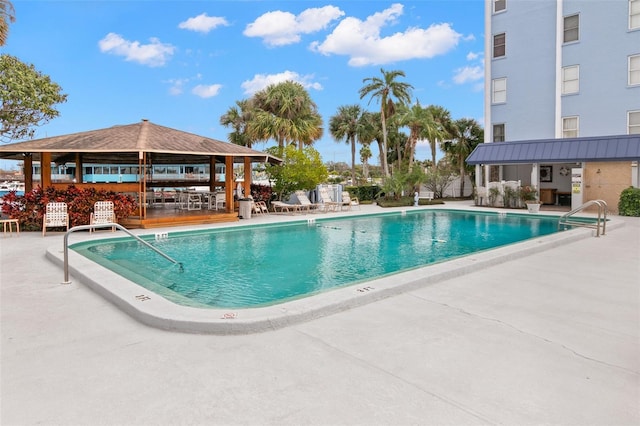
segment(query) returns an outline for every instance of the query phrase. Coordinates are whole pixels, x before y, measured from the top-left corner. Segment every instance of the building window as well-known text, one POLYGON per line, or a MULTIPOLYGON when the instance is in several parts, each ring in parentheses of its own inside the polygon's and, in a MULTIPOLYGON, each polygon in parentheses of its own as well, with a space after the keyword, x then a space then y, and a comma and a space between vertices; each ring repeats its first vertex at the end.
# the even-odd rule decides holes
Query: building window
POLYGON ((493 142, 504 142, 505 140, 505 124, 494 124, 493 127, 493 142))
POLYGON ((629 29, 640 29, 640 0, 629 0, 629 29))
POLYGON ((494 8, 493 12, 495 13, 506 10, 506 0, 494 0, 493 3, 494 8))
POLYGON ((562 120, 563 131, 562 138, 573 138, 578 137, 578 116, 572 117, 564 117, 562 120))
POLYGON ((568 16, 564 18, 564 43, 576 41, 579 39, 579 15, 575 14, 577 15, 568 16))
POLYGON ((499 78, 492 81, 492 103, 496 104, 497 103, 506 103, 507 78, 499 78))
POLYGON ((640 110, 636 110, 638 111, 632 111, 628 112, 628 134, 640 134, 640 110))
POLYGON ((493 57, 496 58, 505 56, 506 52, 506 36, 505 32, 500 34, 494 35, 493 40, 493 57))
POLYGON ((573 66, 562 67, 562 94, 567 94, 578 93, 579 89, 579 65, 573 65, 573 66))
POLYGON ((640 85, 640 55, 629 56, 629 68, 628 85, 640 85))

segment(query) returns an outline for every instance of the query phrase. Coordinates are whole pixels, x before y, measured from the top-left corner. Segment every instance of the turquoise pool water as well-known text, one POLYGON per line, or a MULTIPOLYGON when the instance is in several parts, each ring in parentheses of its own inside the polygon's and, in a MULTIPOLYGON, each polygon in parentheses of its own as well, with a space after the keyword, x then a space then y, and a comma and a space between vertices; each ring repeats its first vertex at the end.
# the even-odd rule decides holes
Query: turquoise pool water
POLYGON ((244 308, 270 305, 365 281, 419 267, 557 232, 557 219, 527 215, 484 213, 442 210, 421 211, 344 218, 316 218, 313 223, 303 222, 173 233, 151 242, 161 250, 184 265, 183 270, 129 237, 73 244, 72 249, 140 285, 178 304, 190 306, 216 308, 244 308))

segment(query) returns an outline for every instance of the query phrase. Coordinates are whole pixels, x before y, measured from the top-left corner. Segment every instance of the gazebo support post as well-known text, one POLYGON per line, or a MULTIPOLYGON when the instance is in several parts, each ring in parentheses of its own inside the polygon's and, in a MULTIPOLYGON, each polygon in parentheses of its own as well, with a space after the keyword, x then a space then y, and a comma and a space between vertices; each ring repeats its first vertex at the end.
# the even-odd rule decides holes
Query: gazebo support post
POLYGON ((225 188, 226 210, 229 214, 234 211, 234 199, 233 195, 234 185, 233 160, 233 156, 225 156, 225 188))
POLYGON ((210 178, 209 179, 209 190, 210 192, 214 192, 216 188, 216 175, 215 171, 216 161, 216 157, 214 156, 210 156, 209 159, 210 178))
POLYGON ((52 157, 50 152, 42 152, 40 155, 41 160, 40 163, 41 172, 40 174, 41 178, 40 179, 41 187, 44 189, 52 185, 51 170, 51 159, 52 157))
POLYGON ((78 152, 77 152, 75 156, 75 162, 76 166, 75 173, 75 182, 78 183, 82 183, 83 181, 83 171, 82 158, 82 154, 78 152))
POLYGON ((243 180, 244 188, 244 193, 247 197, 251 195, 251 186, 252 172, 251 168, 252 164, 251 159, 250 157, 244 157, 244 182, 243 180))
POLYGON ((23 171, 25 187, 25 193, 29 192, 33 190, 33 158, 31 153, 24 154, 23 167, 23 171))

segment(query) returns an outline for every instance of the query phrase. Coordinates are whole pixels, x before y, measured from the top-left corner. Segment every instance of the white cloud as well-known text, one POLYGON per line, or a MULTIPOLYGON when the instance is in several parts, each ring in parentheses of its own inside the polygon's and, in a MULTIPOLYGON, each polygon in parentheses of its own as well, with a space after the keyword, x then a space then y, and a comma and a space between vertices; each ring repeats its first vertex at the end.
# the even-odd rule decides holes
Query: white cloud
POLYGON ((190 18, 183 22, 178 25, 179 28, 203 33, 207 33, 219 26, 228 26, 229 24, 225 18, 219 17, 213 17, 209 16, 205 13, 203 13, 195 17, 190 18))
POLYGON ((168 83, 172 85, 169 89, 169 93, 174 96, 182 94, 184 91, 184 87, 189 81, 189 79, 185 78, 181 79, 173 79, 168 81, 168 83))
POLYGON ((480 57, 480 53, 473 52, 469 52, 466 57, 467 60, 471 61, 476 59, 480 57))
POLYGON ((466 67, 459 68, 455 70, 453 79, 454 83, 459 84, 464 84, 469 82, 473 82, 484 78, 484 69, 480 66, 464 66, 466 67))
POLYGON ((270 85, 288 81, 292 81, 300 83, 304 87, 308 89, 322 90, 322 84, 312 81, 314 77, 313 75, 308 75, 302 76, 295 72, 287 70, 281 73, 268 75, 264 74, 256 74, 253 79, 244 82, 240 85, 244 89, 244 93, 248 95, 252 95, 270 85))
POLYGON ((118 34, 113 33, 109 33, 98 43, 101 52, 113 54, 125 57, 125 60, 136 62, 153 67, 162 66, 166 63, 176 50, 174 46, 162 43, 156 38, 150 38, 150 44, 141 44, 137 41, 128 41, 118 34))
POLYGON ((457 45, 462 36, 451 28, 449 23, 433 24, 426 29, 415 27, 408 28, 403 32, 398 32, 386 37, 381 36, 381 28, 394 23, 403 12, 403 5, 394 3, 391 7, 368 17, 365 21, 351 17, 345 18, 323 42, 315 42, 310 45, 313 50, 326 55, 334 54, 350 56, 349 65, 354 66, 377 65, 418 58, 429 58, 447 53, 457 45))
POLYGON ((217 96, 219 92, 223 85, 217 84, 211 85, 197 85, 192 89, 192 93, 202 98, 208 98, 212 97, 217 96))
POLYGON ((266 13, 257 18, 254 22, 248 24, 243 33, 246 37, 261 37, 267 46, 281 46, 300 42, 301 34, 307 34, 319 31, 325 28, 333 21, 344 15, 344 12, 338 8, 333 6, 326 6, 321 8, 310 8, 305 10, 297 16, 289 12, 275 11, 266 13))

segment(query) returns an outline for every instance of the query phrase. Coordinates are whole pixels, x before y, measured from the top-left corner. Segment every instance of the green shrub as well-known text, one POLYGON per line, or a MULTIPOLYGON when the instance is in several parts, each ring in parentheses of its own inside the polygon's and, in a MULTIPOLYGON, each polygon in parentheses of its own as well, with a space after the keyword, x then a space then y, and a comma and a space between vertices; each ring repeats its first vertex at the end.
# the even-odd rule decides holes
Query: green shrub
POLYGON ((377 194, 380 192, 380 188, 376 185, 367 185, 365 186, 349 186, 344 188, 345 191, 348 191, 351 196, 357 198, 361 202, 365 203, 370 202, 376 199, 377 194))
MULTIPOLYGON (((382 197, 377 200, 377 204, 381 207, 406 207, 414 206, 415 201, 413 196, 404 196, 397 199, 392 198, 388 198, 382 197)), ((439 205, 444 203, 441 199, 433 200, 419 199, 419 205, 439 205)))
POLYGON ((618 205, 619 215, 623 216, 627 216, 640 217, 640 188, 630 187, 622 191, 618 205))

